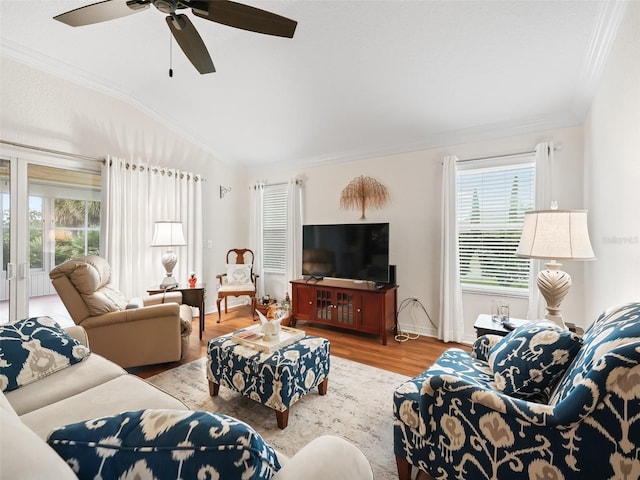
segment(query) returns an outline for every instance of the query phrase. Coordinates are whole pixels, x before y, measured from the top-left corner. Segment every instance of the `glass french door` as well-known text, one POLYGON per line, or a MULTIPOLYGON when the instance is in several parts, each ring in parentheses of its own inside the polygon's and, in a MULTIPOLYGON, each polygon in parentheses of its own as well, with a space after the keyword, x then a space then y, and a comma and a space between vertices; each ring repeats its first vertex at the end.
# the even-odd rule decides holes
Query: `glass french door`
POLYGON ((32 161, 21 158, 0 158, 0 169, 3 246, 2 253, 2 277, 0 281, 0 323, 33 316, 48 315, 64 325, 73 323, 50 281, 49 272, 59 264, 71 258, 91 254, 99 254, 100 242, 100 177, 98 164, 75 161, 32 161))
POLYGON ((13 264, 10 257, 11 245, 11 230, 10 226, 11 210, 11 162, 7 159, 0 158, 0 212, 2 212, 2 269, 0 281, 0 323, 5 323, 9 321, 10 317, 10 282, 14 276, 13 264))

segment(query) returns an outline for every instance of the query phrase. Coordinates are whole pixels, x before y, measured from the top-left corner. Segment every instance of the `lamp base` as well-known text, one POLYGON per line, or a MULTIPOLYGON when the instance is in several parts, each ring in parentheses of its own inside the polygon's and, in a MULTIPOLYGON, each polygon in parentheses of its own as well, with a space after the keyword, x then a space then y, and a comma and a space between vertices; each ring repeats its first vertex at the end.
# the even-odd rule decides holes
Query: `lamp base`
POLYGON ((178 286, 178 282, 176 280, 173 276, 166 276, 163 280, 159 287, 165 290, 177 287, 178 286))
POLYGON ((178 286, 178 282, 176 280, 173 276, 173 270, 177 262, 177 257, 173 251, 169 248, 163 255, 161 261, 166 273, 165 277, 160 285, 160 288, 165 289, 174 288, 178 286))
POLYGON ((560 304, 568 292, 571 285, 571 278, 569 274, 559 269, 562 265, 554 260, 544 265, 548 268, 539 272, 537 279, 537 284, 540 291, 546 302, 546 308, 547 312, 544 318, 552 321, 557 324, 562 328, 566 330, 568 329, 561 314, 560 304))

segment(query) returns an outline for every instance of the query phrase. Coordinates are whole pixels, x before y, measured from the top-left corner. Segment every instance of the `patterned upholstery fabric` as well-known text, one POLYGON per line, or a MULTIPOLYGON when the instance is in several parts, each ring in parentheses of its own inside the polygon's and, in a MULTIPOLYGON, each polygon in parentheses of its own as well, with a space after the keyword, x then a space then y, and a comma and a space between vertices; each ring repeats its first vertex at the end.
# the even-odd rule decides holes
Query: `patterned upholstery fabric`
POLYGON ((640 303, 631 303, 605 311, 584 334, 582 346, 575 359, 557 385, 548 403, 544 404, 511 397, 495 389, 494 378, 487 362, 460 350, 449 349, 424 373, 400 386, 394 394, 394 450, 400 464, 405 461, 440 479, 548 479, 552 480, 587 479, 636 479, 640 477, 640 355, 640 303))
POLYGON ((471 353, 474 358, 481 360, 487 361, 491 348, 501 341, 505 337, 491 334, 486 334, 477 339, 473 344, 471 353))
POLYGON ((3 391, 15 390, 21 386, 31 383, 81 361, 91 353, 88 348, 68 335, 54 320, 45 316, 26 319, 10 324, 4 324, 0 326, 0 386, 3 391))
POLYGON ((209 380, 238 392, 277 411, 285 411, 300 398, 328 378, 330 366, 329 341, 323 338, 308 336, 293 344, 271 353, 263 353, 249 347, 233 343, 230 334, 209 340, 208 346, 207 375, 209 380))
POLYGON ((246 480, 269 479, 280 467, 275 451, 263 441, 262 437, 247 424, 226 415, 178 410, 140 410, 69 425, 52 431, 47 441, 56 452, 69 464, 80 479, 158 479, 162 478, 246 480))
POLYGON ((495 388, 509 395, 547 404, 552 389, 571 363, 583 343, 581 337, 574 333, 563 329, 553 322, 547 321, 531 322, 516 328, 490 349, 488 361, 494 376, 495 388))

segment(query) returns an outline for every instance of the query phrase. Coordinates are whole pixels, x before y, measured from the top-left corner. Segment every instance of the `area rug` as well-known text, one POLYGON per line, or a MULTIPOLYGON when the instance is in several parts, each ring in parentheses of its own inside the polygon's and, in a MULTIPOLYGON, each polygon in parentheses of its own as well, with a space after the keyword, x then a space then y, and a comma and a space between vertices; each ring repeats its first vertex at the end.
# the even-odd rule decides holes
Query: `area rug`
POLYGON ((371 464, 376 480, 396 480, 397 474, 393 449, 393 424, 392 401, 393 391, 409 377, 332 356, 327 395, 320 396, 316 389, 291 406, 288 425, 283 431, 278 428, 274 411, 221 386, 218 397, 210 397, 206 375, 206 359, 201 359, 151 377, 147 380, 180 400, 193 410, 202 410, 226 414, 245 421, 255 429, 275 448, 288 456, 292 456, 305 445, 318 436, 328 434, 339 436, 348 440, 360 448, 371 464))

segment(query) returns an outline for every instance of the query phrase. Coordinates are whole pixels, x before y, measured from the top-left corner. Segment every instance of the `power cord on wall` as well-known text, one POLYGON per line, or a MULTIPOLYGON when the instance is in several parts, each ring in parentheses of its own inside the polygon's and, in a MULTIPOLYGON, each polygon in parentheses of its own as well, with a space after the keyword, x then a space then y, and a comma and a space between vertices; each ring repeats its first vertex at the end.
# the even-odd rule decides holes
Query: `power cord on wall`
MULTIPOLYGON (((437 327, 431 318, 428 312, 422 303, 415 297, 411 297, 403 300, 398 307, 397 318, 399 318, 401 312, 409 306, 413 307, 411 311, 413 322, 414 331, 417 330, 417 323, 415 313, 415 307, 419 307, 426 315, 430 323, 437 329, 437 327)), ((399 326, 399 321, 398 323, 397 333, 394 338, 396 341, 400 343, 419 338, 419 334, 412 335, 409 333, 402 332, 399 326)))

